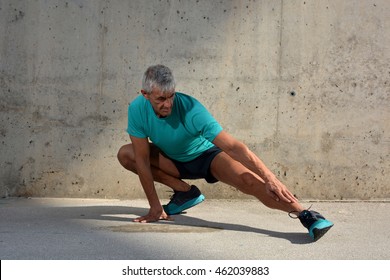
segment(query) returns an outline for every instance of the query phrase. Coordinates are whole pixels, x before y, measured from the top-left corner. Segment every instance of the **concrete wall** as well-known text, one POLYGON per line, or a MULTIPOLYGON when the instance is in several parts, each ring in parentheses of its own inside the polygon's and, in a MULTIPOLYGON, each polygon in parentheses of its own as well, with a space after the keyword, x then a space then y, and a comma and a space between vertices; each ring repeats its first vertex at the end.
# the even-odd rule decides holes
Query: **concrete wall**
MULTIPOLYGON (((69 0, 0 0, 0 152, 0 196, 23 196, 135 198, 144 196, 137 178, 122 169, 116 159, 117 148, 130 140, 125 131, 127 119, 127 105, 139 92, 142 73, 151 64, 164 63, 173 69, 178 82, 177 90, 191 94, 203 102, 229 133, 248 144, 298 197, 314 199, 390 199, 390 109, 390 2, 386 0, 256 1, 219 1, 69 0)), ((197 181, 207 197, 236 197, 238 192, 221 184, 210 186, 197 181)), ((167 188, 158 185, 160 195, 168 197, 167 188)))

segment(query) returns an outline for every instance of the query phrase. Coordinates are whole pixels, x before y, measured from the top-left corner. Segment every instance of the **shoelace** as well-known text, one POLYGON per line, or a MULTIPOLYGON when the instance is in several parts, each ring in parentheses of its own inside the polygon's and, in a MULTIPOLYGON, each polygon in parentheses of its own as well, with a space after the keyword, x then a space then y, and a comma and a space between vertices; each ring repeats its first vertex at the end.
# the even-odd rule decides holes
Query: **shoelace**
MULTIPOLYGON (((300 212, 293 210, 295 211, 290 211, 288 214, 290 218, 294 219, 298 219, 299 217, 300 212)), ((311 204, 309 208, 306 209, 306 211, 309 211, 311 208, 313 204, 311 204)))

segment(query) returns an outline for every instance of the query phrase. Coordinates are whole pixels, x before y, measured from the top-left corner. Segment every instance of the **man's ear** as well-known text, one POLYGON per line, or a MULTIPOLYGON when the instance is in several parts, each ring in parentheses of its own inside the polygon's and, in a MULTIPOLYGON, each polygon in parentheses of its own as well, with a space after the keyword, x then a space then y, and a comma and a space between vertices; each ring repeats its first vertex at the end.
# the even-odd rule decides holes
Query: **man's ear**
POLYGON ((149 95, 146 91, 141 89, 141 92, 144 97, 144 98, 149 99, 149 95))

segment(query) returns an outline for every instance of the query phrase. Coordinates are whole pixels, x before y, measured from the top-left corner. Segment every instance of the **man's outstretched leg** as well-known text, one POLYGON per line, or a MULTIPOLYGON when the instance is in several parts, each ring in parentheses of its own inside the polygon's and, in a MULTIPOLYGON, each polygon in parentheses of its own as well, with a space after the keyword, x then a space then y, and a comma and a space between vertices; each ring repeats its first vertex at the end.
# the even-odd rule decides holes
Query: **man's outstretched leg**
POLYGON ((314 211, 305 210, 301 204, 297 201, 288 203, 282 200, 276 200, 267 193, 264 180, 237 161, 233 160, 230 156, 223 152, 216 156, 211 165, 211 172, 218 180, 234 187, 246 194, 251 195, 257 198, 266 206, 273 209, 277 209, 289 213, 290 217, 294 212, 301 222, 308 230, 310 235, 314 241, 318 240, 321 237, 333 226, 333 223, 327 220, 321 215, 314 211))

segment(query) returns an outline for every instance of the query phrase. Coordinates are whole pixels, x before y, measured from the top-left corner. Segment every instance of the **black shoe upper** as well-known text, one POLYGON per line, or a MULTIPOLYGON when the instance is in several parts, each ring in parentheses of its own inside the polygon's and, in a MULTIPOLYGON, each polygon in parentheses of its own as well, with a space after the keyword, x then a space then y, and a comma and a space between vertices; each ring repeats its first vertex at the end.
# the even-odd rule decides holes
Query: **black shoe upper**
POLYGON ((303 210, 298 216, 299 219, 305 228, 310 229, 311 225, 315 222, 321 219, 325 219, 321 214, 315 211, 313 211, 303 210))
POLYGON ((196 198, 201 195, 201 193, 199 189, 194 185, 192 185, 189 191, 185 192, 181 191, 175 191, 171 198, 170 202, 167 204, 173 203, 179 206, 183 204, 192 199, 196 198))

